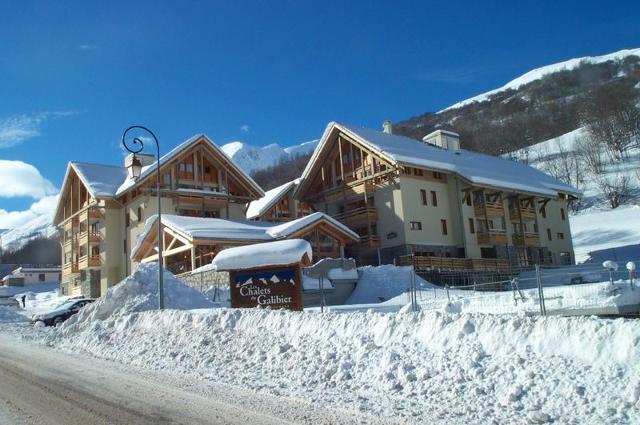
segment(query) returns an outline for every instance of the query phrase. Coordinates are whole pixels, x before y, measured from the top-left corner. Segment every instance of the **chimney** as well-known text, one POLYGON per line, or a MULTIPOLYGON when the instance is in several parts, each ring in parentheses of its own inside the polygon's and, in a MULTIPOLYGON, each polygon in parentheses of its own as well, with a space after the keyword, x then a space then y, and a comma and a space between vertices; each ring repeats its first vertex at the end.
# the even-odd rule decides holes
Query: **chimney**
POLYGON ((423 142, 430 145, 435 146, 439 148, 444 149, 455 151, 460 151, 460 137, 457 133, 450 131, 438 129, 431 133, 423 137, 423 142))
POLYGON ((385 120, 383 123, 383 132, 387 134, 393 134, 392 124, 390 120, 385 120))

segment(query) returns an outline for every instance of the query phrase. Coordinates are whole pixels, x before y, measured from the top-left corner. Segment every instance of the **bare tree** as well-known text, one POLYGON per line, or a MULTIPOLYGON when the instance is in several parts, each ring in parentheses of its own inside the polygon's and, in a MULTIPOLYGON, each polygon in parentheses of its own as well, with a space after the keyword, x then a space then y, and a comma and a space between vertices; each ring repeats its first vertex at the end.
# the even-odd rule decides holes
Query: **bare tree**
POLYGON ((587 129, 593 139, 607 148, 608 153, 613 161, 619 161, 626 158, 629 149, 637 145, 640 134, 640 111, 636 105, 637 101, 632 90, 622 84, 613 84, 601 88, 595 93, 592 103, 588 106, 587 117, 588 122, 587 129))
POLYGON ((628 176, 620 173, 615 173, 612 175, 602 175, 596 178, 596 182, 602 194, 607 200, 611 209, 615 209, 624 202, 630 193, 630 180, 628 176))
POLYGON ((575 139, 574 145, 576 154, 592 176, 596 176, 600 175, 604 172, 606 164, 606 158, 604 157, 603 146, 597 142, 598 141, 588 134, 586 136, 575 139))

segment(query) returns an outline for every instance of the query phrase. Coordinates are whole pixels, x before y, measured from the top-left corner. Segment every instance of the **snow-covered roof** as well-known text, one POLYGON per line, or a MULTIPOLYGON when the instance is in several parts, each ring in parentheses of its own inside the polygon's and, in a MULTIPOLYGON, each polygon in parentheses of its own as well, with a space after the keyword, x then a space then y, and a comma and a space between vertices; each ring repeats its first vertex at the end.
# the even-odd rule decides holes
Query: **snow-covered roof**
POLYGON ((580 195, 578 190, 546 174, 527 165, 501 158, 469 151, 463 149, 457 150, 442 149, 411 138, 354 126, 346 126, 332 121, 327 127, 321 141, 304 171, 302 178, 306 179, 329 139, 333 130, 337 129, 364 144, 383 158, 396 165, 422 167, 456 174, 473 184, 486 187, 523 192, 556 198, 559 192, 580 195))
MULTIPOLYGON (((260 195, 264 195, 264 191, 252 178, 233 162, 234 161, 205 134, 197 134, 178 145, 160 158, 160 162, 161 166, 169 161, 203 138, 210 146, 214 150, 227 160, 230 167, 246 179, 254 190, 260 195)), ((115 194, 120 195, 144 181, 148 177, 156 170, 158 160, 142 168, 140 176, 136 181, 128 178, 122 183, 115 194)))
MULTIPOLYGON (((270 241, 287 238, 306 228, 321 222, 327 223, 357 241, 360 237, 349 228, 333 218, 321 212, 317 212, 304 217, 284 223, 264 222, 266 221, 232 220, 213 218, 192 217, 172 215, 162 215, 162 223, 190 241, 197 239, 227 240, 253 242, 270 241)), ((131 257, 133 258, 141 246, 143 241, 153 229, 157 219, 156 214, 145 221, 145 227, 132 250, 131 257)))
MULTIPOLYGON (((143 183, 145 179, 155 172, 158 161, 154 162, 142 168, 140 177, 136 180, 130 179, 124 166, 120 166, 79 162, 69 162, 62 186, 64 189, 72 169, 74 170, 91 195, 95 199, 114 198, 121 195, 134 187, 143 183)), ((159 159, 161 165, 171 161, 178 155, 200 140, 205 140, 213 150, 220 154, 222 158, 226 159, 227 165, 244 178, 256 193, 263 196, 265 191, 246 173, 234 163, 232 159, 205 134, 196 134, 178 145, 159 159)), ((62 203, 62 196, 58 201, 55 216, 57 217, 62 203)), ((200 193, 216 194, 207 190, 200 193)))
POLYGON ((246 213, 246 219, 252 219, 256 218, 267 212, 272 207, 277 204, 288 191, 299 183, 300 179, 296 179, 265 192, 265 196, 249 203, 246 213))
POLYGON ((268 266, 278 266, 295 264, 301 262, 306 254, 308 260, 312 259, 312 249, 310 243, 305 240, 299 239, 291 239, 272 242, 261 243, 225 249, 220 252, 212 261, 210 269, 219 271, 230 270, 242 270, 268 266))
POLYGON ((76 172, 78 176, 92 196, 97 199, 104 198, 111 198, 115 197, 118 189, 127 178, 127 171, 125 167, 109 165, 80 162, 71 162, 70 165, 76 172))

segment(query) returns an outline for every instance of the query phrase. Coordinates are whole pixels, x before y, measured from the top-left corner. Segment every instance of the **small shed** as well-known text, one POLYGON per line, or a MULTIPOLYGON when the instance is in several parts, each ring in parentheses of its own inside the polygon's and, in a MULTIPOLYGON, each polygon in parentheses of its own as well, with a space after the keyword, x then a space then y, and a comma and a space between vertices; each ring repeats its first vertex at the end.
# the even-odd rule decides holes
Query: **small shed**
POLYGON ((214 258, 210 266, 212 270, 229 272, 230 282, 231 307, 238 308, 268 307, 274 309, 282 308, 299 311, 303 310, 302 285, 302 277, 301 268, 310 265, 313 253, 310 243, 301 239, 292 239, 250 245, 225 249, 214 258))

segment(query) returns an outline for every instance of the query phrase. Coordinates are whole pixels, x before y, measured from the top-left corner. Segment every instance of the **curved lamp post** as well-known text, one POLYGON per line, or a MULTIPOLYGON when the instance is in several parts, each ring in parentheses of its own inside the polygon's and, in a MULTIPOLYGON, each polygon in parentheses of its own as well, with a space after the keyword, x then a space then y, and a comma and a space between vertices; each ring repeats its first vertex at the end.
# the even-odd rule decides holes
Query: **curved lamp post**
POLYGON ((161 218, 161 204, 160 183, 161 179, 160 168, 160 151, 158 139, 152 131, 143 126, 138 125, 134 125, 127 128, 122 135, 122 143, 126 150, 133 154, 129 164, 127 164, 129 178, 136 180, 140 177, 142 167, 142 163, 135 155, 142 151, 144 147, 143 141, 140 137, 136 136, 131 139, 130 144, 127 144, 127 133, 133 130, 142 130, 150 135, 155 142, 157 150, 157 197, 158 243, 158 292, 159 310, 165 309, 164 308, 163 264, 162 266, 163 258, 162 231, 161 218))

